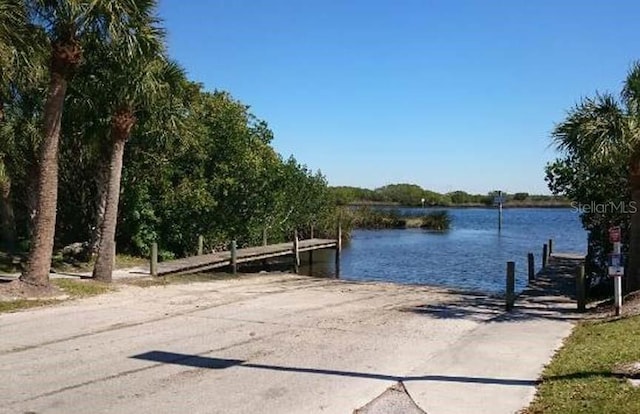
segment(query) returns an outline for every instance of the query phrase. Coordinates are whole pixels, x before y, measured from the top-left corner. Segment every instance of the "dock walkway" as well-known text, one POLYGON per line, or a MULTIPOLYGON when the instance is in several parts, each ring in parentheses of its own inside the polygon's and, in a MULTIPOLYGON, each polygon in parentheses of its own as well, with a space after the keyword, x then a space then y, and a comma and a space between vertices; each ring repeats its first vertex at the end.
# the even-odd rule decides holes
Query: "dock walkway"
MULTIPOLYGON (((241 248, 236 250, 236 257, 235 264, 286 256, 290 256, 298 257, 297 253, 313 251, 323 249, 334 249, 339 250, 339 244, 337 240, 331 239, 327 239, 311 238, 313 239, 301 240, 297 243, 281 243, 255 247, 241 248)), ((158 263, 155 275, 160 276, 172 274, 181 274, 199 272, 234 265, 232 251, 225 251, 193 256, 185 258, 158 263)))

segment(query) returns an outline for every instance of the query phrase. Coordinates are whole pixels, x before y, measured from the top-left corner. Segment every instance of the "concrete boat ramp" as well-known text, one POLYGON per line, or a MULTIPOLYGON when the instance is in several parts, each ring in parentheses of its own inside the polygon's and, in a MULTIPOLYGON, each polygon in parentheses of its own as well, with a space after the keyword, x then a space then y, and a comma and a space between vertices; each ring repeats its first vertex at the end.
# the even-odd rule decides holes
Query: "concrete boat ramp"
POLYGON ((376 283, 358 283, 281 274, 248 276, 230 280, 143 288, 122 285, 117 292, 45 308, 0 315, 0 412, 7 413, 229 413, 351 413, 357 409, 369 413, 421 412, 400 394, 403 386, 419 408, 428 413, 512 413, 526 406, 534 395, 536 382, 543 368, 572 327, 574 302, 565 296, 536 294, 519 298, 514 312, 504 313, 502 300, 437 288, 376 283))

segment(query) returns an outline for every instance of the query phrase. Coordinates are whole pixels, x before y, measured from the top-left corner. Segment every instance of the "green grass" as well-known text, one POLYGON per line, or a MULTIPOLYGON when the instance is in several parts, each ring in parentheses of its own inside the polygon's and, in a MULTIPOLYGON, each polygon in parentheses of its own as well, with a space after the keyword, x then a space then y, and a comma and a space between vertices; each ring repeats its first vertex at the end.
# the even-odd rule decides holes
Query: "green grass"
POLYGON ((69 296, 69 299, 23 299, 8 301, 0 301, 0 313, 9 312, 32 308, 57 304, 70 299, 75 299, 103 294, 113 290, 112 286, 103 283, 90 280, 66 279, 52 279, 51 284, 56 287, 69 296))
POLYGON ((14 312, 20 310, 56 304, 62 302, 62 300, 51 299, 45 300, 33 300, 19 299, 21 300, 5 301, 0 301, 0 314, 3 313, 14 312))
POLYGON ((170 275, 153 278, 136 278, 125 280, 124 283, 131 285, 142 287, 161 286, 172 284, 184 284, 200 282, 208 282, 216 280, 222 280, 237 279, 239 276, 227 273, 193 273, 195 274, 170 275))
POLYGON ((110 285, 103 283, 91 280, 63 279, 52 279, 52 285, 56 286, 73 298, 87 297, 106 293, 114 289, 110 285))
POLYGON ((577 326, 545 371, 534 402, 522 413, 526 414, 555 413, 561 414, 582 413, 591 414, 640 413, 640 388, 634 388, 625 380, 611 375, 611 368, 618 363, 640 361, 640 315, 612 321, 585 322, 577 326))

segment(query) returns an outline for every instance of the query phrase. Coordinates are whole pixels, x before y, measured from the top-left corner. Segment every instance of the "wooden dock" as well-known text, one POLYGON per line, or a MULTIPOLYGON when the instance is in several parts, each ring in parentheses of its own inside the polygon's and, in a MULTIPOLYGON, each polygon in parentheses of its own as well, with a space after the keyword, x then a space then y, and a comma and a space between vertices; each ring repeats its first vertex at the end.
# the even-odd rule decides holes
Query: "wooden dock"
POLYGON ((156 264, 152 263, 150 273, 154 276, 163 276, 173 274, 181 274, 192 273, 210 270, 222 267, 230 266, 235 270, 237 264, 292 255, 296 264, 296 270, 299 265, 299 253, 325 249, 336 249, 336 262, 339 262, 341 244, 338 240, 313 238, 305 240, 254 247, 235 249, 227 251, 217 252, 162 262, 156 264))

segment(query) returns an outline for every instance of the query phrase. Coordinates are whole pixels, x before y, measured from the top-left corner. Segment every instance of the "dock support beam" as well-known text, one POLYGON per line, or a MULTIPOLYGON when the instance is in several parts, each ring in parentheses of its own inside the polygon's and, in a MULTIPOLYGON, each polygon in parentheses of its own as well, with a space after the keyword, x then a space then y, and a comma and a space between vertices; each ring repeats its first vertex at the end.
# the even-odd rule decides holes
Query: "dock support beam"
POLYGON ((294 269, 296 274, 300 273, 299 272, 300 262, 299 246, 298 233, 297 228, 296 230, 294 230, 293 246, 294 260, 294 269))
POLYGON ((553 239, 549 239, 548 242, 548 255, 551 256, 553 252, 553 239))
POLYGON ((157 276, 158 258, 158 247, 156 242, 153 242, 151 246, 150 268, 150 273, 153 277, 157 276))
POLYGON ((548 254, 548 245, 546 244, 543 245, 542 256, 542 269, 544 269, 546 268, 548 263, 548 259, 549 255, 548 254))
POLYGON ((204 243, 204 239, 202 235, 199 235, 198 238, 197 255, 202 255, 203 253, 204 243))
POLYGON ((507 262, 506 287, 506 292, 505 297, 506 303, 505 305, 506 311, 510 311, 513 309, 515 301, 515 262, 510 261, 507 262))
POLYGON ((237 244, 236 240, 232 240, 231 243, 231 266, 233 275, 237 275, 237 244))
POLYGON ((528 279, 529 283, 533 282, 535 279, 535 269, 534 254, 532 253, 528 253, 527 258, 528 256, 528 279))
MULTIPOLYGON (((310 239, 314 239, 315 235, 314 234, 314 225, 315 224, 311 223, 310 228, 310 239)), ((308 254, 309 254, 309 265, 312 265, 313 263, 313 250, 310 250, 308 254)))
POLYGON ((577 304, 577 308, 578 312, 586 312, 586 297, 585 266, 583 262, 576 268, 576 288, 577 304))

